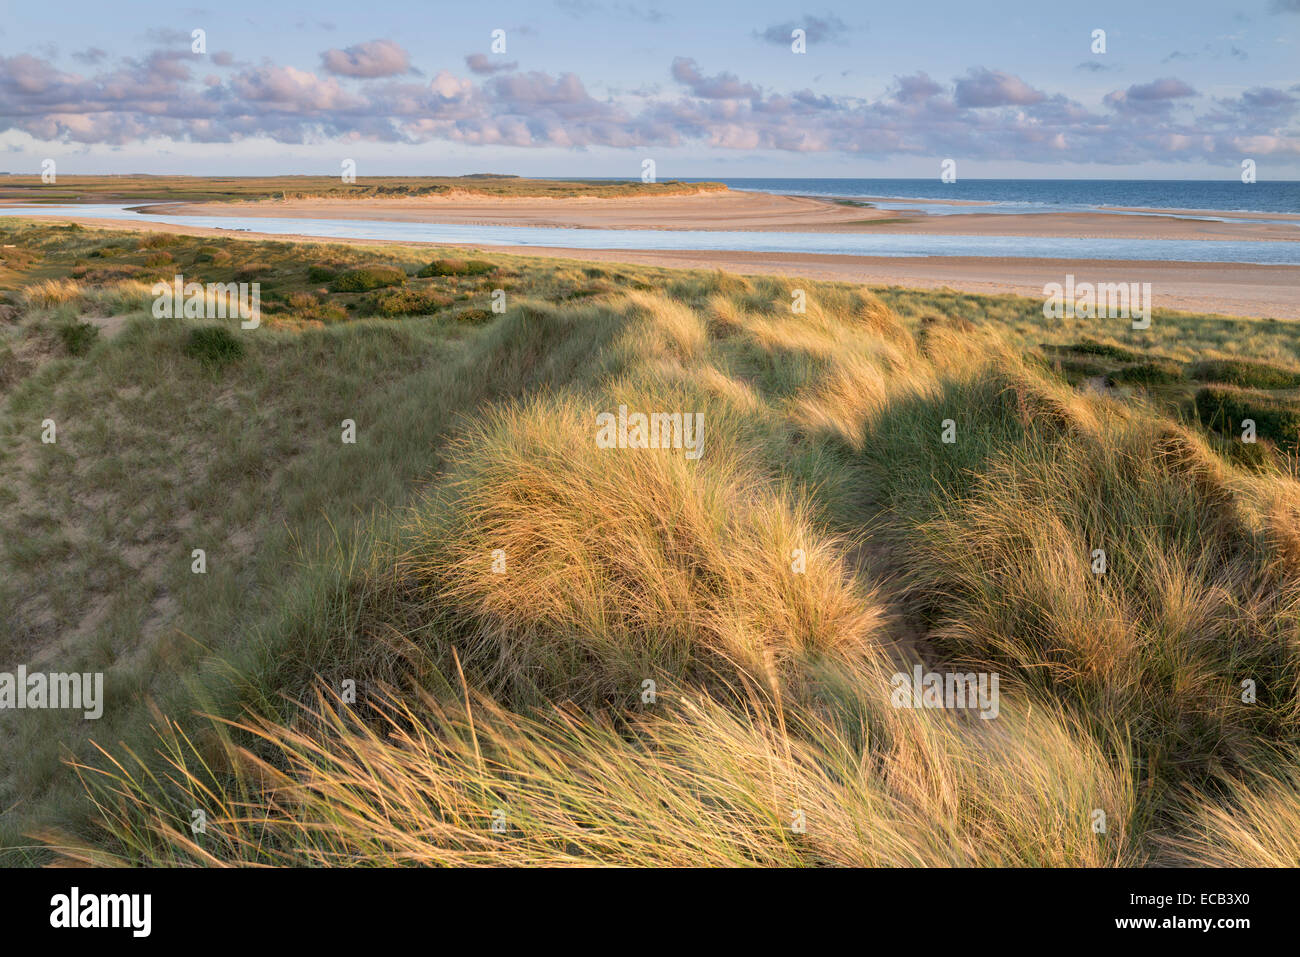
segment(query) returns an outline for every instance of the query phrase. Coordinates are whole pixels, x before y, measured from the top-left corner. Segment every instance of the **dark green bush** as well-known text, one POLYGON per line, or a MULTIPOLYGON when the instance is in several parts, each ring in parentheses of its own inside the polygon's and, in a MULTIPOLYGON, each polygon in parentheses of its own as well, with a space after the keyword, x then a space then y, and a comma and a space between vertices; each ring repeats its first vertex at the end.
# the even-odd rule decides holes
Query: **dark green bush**
POLYGON ((244 347, 242 342, 224 326, 203 326, 192 329, 188 334, 183 349, 185 354, 209 366, 220 366, 238 359, 244 355, 244 347))
POLYGON ((232 260, 231 254, 227 251, 216 247, 208 246, 198 248, 195 257, 195 263, 210 262, 219 265, 229 264, 232 260))
POLYGON ((1142 354, 1119 346, 1099 342, 1090 339, 1086 339, 1068 347, 1072 352, 1090 355, 1099 356, 1123 362, 1139 362, 1144 361, 1148 358, 1142 354))
POLYGON ((439 259, 431 262, 417 274, 422 277, 463 276, 476 276, 490 274, 496 270, 495 264, 485 261, 475 260, 439 259))
POLYGON ((1066 357, 1052 360, 1052 368, 1059 368, 1061 373, 1068 382, 1076 383, 1080 380, 1106 374, 1111 366, 1097 359, 1066 357))
POLYGON ((1185 378, 1183 370, 1178 364, 1166 361, 1153 361, 1140 363, 1117 370, 1109 375, 1108 379, 1111 384, 1161 385, 1181 382, 1185 378))
POLYGON ((450 297, 428 290, 402 288, 386 290, 376 295, 373 307, 378 314, 386 316, 430 314, 448 306, 453 301, 450 297))
POLYGON ((1200 381, 1224 383, 1242 387, 1265 389, 1285 389, 1300 388, 1300 373, 1262 363, 1243 360, 1223 359, 1198 361, 1191 368, 1192 377, 1200 381))
POLYGON ((337 292, 364 292, 383 287, 401 285, 406 281, 406 273, 398 267, 386 266, 372 266, 350 270, 340 275, 333 281, 332 289, 337 292))
POLYGON ((338 274, 337 269, 327 266, 313 265, 308 268, 308 280, 314 282, 328 282, 336 278, 338 274))
POLYGON ((1294 451, 1300 448, 1300 402, 1284 400, 1258 393, 1247 392, 1232 388, 1204 387, 1196 392, 1195 404, 1201 423, 1205 426, 1227 435, 1241 435, 1243 419, 1254 419, 1257 437, 1269 440, 1285 450, 1294 451))
POLYGON ((90 323, 80 322, 62 324, 58 329, 58 335, 66 351, 73 356, 81 356, 90 350, 99 337, 99 329, 90 323))

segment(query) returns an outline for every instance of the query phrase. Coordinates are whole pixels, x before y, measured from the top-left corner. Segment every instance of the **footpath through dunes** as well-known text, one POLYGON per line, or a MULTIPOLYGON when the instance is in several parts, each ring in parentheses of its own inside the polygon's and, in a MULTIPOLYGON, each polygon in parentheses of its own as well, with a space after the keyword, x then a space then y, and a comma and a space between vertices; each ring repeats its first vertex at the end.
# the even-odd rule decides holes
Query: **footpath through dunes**
POLYGON ((86 643, 84 664, 103 666, 112 709, 95 728, 48 711, 7 724, 5 806, 66 825, 43 838, 66 858, 102 863, 1111 865, 1153 862, 1285 864, 1300 820, 1296 789, 1300 490, 1293 473, 1300 415, 1300 346, 1284 324, 1155 313, 1149 330, 1073 317, 1047 324, 1035 302, 760 277, 409 248, 212 239, 24 226, 3 232, 18 254, 1 265, 10 338, 50 338, 89 311, 127 314, 121 333, 22 373, 7 388, 2 489, 56 487, 35 520, 0 493, 6 581, 75 613, 85 593, 117 588, 121 602, 86 643), (178 271, 207 280, 243 278, 264 284, 262 326, 152 317, 149 280, 178 271), (952 710, 898 703, 892 675, 913 667, 999 677, 998 700, 952 710), (603 447, 599 422, 623 410, 702 422, 678 445, 603 447), (108 774, 82 769, 94 806, 73 805, 61 745, 108 774), (164 555, 166 572, 139 587, 124 540, 164 555), (1247 444, 1216 410, 1257 410, 1258 441, 1247 444), (207 543, 208 574, 191 574, 194 537, 207 543), (38 442, 43 416, 60 421, 60 445, 38 442), (208 810, 203 838, 189 830, 194 807, 208 810), (195 717, 196 707, 241 722, 237 728, 195 717), (1249 707, 1240 695, 1242 675, 1259 688, 1249 707), (355 444, 339 440, 343 419, 355 420, 355 444), (506 290, 505 313, 489 310, 496 289, 506 290), (210 698, 182 693, 196 675, 210 698), (1102 376, 1108 392, 1078 387, 1102 376))

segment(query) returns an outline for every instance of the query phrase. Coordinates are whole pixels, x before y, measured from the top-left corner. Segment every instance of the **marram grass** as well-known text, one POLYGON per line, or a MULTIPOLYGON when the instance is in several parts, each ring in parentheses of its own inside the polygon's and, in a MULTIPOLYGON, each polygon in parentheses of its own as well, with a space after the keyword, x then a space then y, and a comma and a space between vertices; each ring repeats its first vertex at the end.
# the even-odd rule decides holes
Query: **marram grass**
POLYGON ((6 273, 0 512, 8 632, 45 648, 50 613, 80 621, 81 660, 106 668, 120 708, 90 730, 28 715, 5 746, 5 806, 23 806, 29 858, 104 864, 230 865, 1295 866, 1300 708, 1300 493, 1293 454, 1266 435, 1250 446, 1197 416, 1195 392, 1247 361, 1267 364, 1270 404, 1292 403, 1300 355, 1293 332, 1268 322, 1156 313, 1150 330, 1041 322, 1041 304, 1020 300, 473 254, 494 266, 475 275, 427 266, 465 253, 179 238, 155 266, 156 248, 129 234, 14 226, 5 233, 24 253, 6 273), (269 309, 240 356, 212 368, 185 354, 195 322, 151 320, 147 292, 156 270, 216 281, 257 274, 269 309), (895 707, 890 677, 913 667, 999 675, 999 713, 895 707), (702 450, 599 448, 596 416, 621 409, 702 414, 702 450), (327 277, 381 266, 400 270, 415 313, 385 316, 377 291, 331 291, 327 277), (57 348, 57 328, 84 317, 107 331, 80 357, 57 348), (218 560, 205 581, 187 573, 195 528, 218 560), (52 414, 69 442, 41 449, 25 424, 52 414), (355 447, 338 441, 343 418, 358 423, 355 447), (790 312, 793 287, 806 290, 807 312, 790 312), (1124 374, 1160 362, 1180 375, 1124 374), (507 289, 505 314, 488 308, 495 288, 507 289))

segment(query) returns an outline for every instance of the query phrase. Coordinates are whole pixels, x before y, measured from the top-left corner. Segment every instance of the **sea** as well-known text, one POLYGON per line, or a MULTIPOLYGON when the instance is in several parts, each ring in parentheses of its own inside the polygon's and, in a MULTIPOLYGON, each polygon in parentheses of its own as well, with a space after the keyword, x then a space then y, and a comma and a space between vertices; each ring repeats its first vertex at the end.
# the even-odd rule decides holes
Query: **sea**
POLYGON ((1259 181, 1247 184, 1239 180, 961 179, 948 184, 935 177, 926 179, 876 179, 684 178, 685 182, 723 181, 730 189, 862 200, 877 198, 886 200, 872 204, 884 208, 922 208, 941 213, 979 212, 1024 213, 1135 209, 1300 214, 1300 181, 1259 181), (930 206, 951 203, 976 203, 935 210, 930 206))

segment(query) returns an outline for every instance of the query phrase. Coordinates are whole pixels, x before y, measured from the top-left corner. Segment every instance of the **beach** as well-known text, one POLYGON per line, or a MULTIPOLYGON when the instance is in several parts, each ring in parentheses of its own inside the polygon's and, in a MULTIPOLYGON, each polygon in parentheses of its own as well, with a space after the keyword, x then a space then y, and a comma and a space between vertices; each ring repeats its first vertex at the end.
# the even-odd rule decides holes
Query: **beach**
MULTIPOLYGON (((565 198, 497 197, 471 194, 411 199, 354 199, 317 198, 250 202, 188 203, 138 207, 180 215, 372 220, 470 225, 588 229, 820 232, 897 232, 910 234, 1263 241, 1300 241, 1300 216, 1270 214, 1267 219, 1296 219, 1296 224, 1260 221, 1220 222, 1208 217, 1225 214, 1230 219, 1261 220, 1258 215, 1192 210, 1178 211, 1178 216, 1137 209, 1093 212, 993 213, 969 212, 947 215, 937 212, 885 209, 815 197, 728 190, 691 195, 636 198, 565 198)), ((926 203, 931 208, 978 206, 958 201, 946 204, 926 203)))
MULTIPOLYGON (((1042 297, 1044 285, 1073 274, 1078 282, 1150 282, 1154 308, 1261 318, 1300 320, 1300 266, 1221 262, 1127 261, 1088 259, 933 256, 907 257, 714 250, 598 249, 578 247, 560 249, 531 246, 492 246, 497 251, 540 258, 644 264, 687 269, 719 269, 744 274, 778 274, 875 285, 1042 297)), ((465 225, 567 226, 571 228, 785 230, 844 230, 851 227, 846 217, 883 219, 883 211, 839 205, 818 199, 738 192, 720 195, 622 200, 575 200, 467 198, 448 200, 309 200, 257 203, 168 204, 168 213, 222 217, 286 217, 457 223, 465 225)), ((1066 228, 1071 224, 1096 230, 1096 237, 1220 239, 1219 230, 1230 230, 1234 239, 1293 239, 1299 228, 1273 223, 1220 223, 1100 212, 1096 213, 936 215, 901 227, 907 233, 926 231, 992 235, 1019 235, 1011 230, 1041 230, 1034 235, 1081 235, 1066 228)), ((322 241, 314 236, 156 223, 128 218, 112 219, 60 215, 29 217, 35 220, 74 222, 93 228, 141 230, 248 239, 322 241)), ((334 239, 350 245, 385 245, 380 240, 334 239)), ((457 244, 408 242, 412 245, 449 246, 457 244)), ((140 209, 162 210, 159 205, 143 205, 140 209)))

